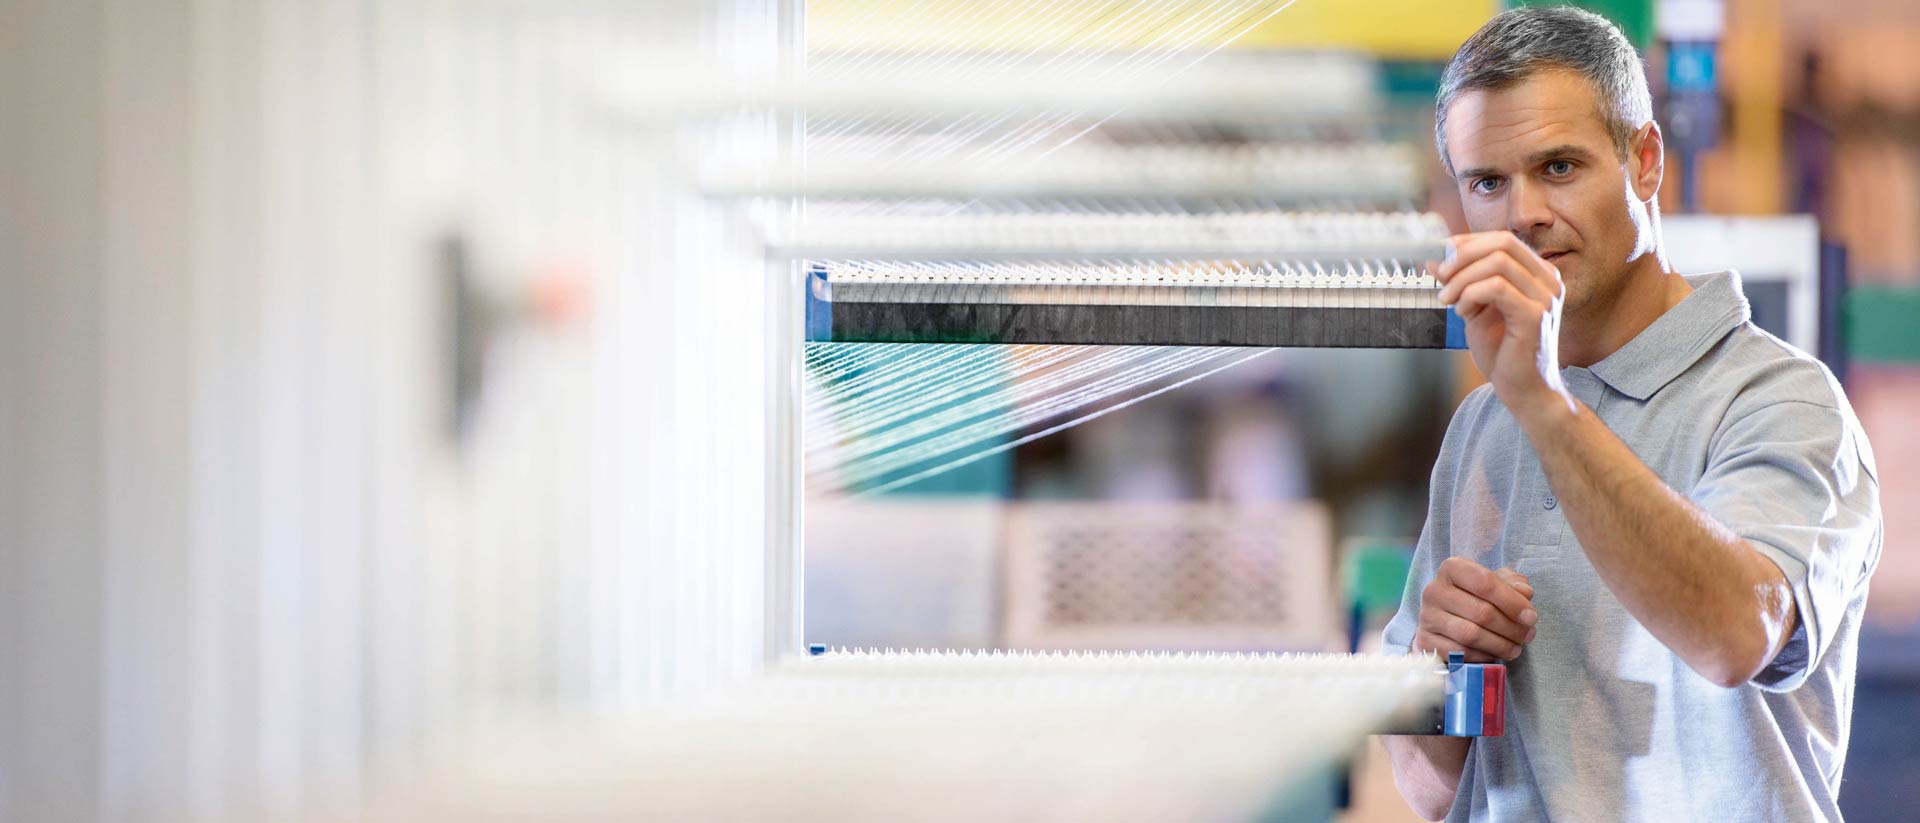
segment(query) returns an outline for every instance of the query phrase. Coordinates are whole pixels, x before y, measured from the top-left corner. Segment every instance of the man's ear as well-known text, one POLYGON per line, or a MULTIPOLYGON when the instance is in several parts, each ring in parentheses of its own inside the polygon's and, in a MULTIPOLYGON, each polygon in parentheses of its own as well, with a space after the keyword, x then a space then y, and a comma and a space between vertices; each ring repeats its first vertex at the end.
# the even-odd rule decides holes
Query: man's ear
POLYGON ((1642 202, 1653 200, 1658 194, 1664 173, 1664 139, 1657 122, 1650 120, 1630 138, 1628 170, 1635 195, 1642 202))

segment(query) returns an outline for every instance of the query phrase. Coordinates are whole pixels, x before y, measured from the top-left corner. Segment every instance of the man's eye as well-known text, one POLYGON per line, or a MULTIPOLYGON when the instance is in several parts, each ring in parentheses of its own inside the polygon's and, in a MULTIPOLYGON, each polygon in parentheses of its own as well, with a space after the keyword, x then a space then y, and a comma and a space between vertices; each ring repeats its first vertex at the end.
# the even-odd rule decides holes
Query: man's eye
POLYGON ((1500 182, 1498 178, 1485 177, 1476 179, 1471 183, 1470 188, 1475 192, 1483 194, 1491 193, 1497 189, 1500 182))
POLYGON ((1564 176, 1573 172, 1573 165, 1570 161, 1562 160, 1557 160, 1549 163, 1546 167, 1548 174, 1552 176, 1564 176))

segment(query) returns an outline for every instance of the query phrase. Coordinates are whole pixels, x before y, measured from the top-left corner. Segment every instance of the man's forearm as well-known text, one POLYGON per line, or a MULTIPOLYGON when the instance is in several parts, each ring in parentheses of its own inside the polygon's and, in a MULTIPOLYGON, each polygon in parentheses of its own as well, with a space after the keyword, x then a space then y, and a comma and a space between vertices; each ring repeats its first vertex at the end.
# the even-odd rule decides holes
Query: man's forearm
POLYGON ((1471 739, 1440 736, 1381 736, 1381 740, 1391 759, 1396 786, 1411 808, 1426 820, 1438 820, 1444 817, 1453 804, 1471 745, 1471 739))
POLYGON ((1795 617, 1790 586, 1777 568, 1652 472, 1589 408, 1575 400, 1556 394, 1546 401, 1513 411, 1539 455, 1549 483, 1596 572, 1631 615, 1700 674, 1730 687, 1748 680, 1776 654, 1792 631, 1795 617))

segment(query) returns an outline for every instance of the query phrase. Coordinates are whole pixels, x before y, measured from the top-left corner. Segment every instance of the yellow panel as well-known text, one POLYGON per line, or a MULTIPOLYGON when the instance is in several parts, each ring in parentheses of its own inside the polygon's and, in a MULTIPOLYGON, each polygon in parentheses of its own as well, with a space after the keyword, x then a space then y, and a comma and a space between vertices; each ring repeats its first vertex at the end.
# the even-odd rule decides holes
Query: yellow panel
POLYGON ((1247 47, 1337 47, 1358 49, 1384 57, 1443 60, 1450 58, 1460 45, 1499 10, 1493 0, 1377 0, 1371 3, 1354 0, 1302 0, 1239 39, 1235 45, 1247 47))
POLYGON ((1199 48, 1220 46, 1357 49, 1386 57, 1444 59, 1497 10, 1495 0, 1297 0, 1281 11, 1278 2, 1243 0, 1224 6, 1216 0, 1171 3, 1146 0, 814 0, 808 4, 808 44, 815 49, 1038 50, 1073 48, 1139 48, 1179 43, 1199 48))

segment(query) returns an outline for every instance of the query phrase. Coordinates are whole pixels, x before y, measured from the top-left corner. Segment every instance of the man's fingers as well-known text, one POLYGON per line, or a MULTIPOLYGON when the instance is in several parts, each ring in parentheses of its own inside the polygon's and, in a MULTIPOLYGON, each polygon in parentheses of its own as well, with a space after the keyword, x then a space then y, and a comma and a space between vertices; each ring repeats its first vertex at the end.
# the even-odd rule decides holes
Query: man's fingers
POLYGON ((1506 322, 1510 333, 1530 333, 1516 330, 1538 329, 1544 318, 1545 308, 1521 295, 1510 281, 1503 278, 1481 280, 1467 287, 1455 305, 1457 313, 1464 319, 1470 321, 1488 308, 1495 308, 1506 322))
POLYGON ((1466 262, 1450 262, 1439 267, 1436 271, 1436 277, 1442 284, 1440 295, 1443 303, 1449 303, 1458 299, 1459 294, 1466 286, 1485 278, 1498 275, 1497 265, 1487 257, 1482 257, 1466 262))
POLYGON ((1496 575, 1513 587, 1530 600, 1534 597, 1534 590, 1526 576, 1511 569, 1504 569, 1493 570, 1496 575))
POLYGON ((1492 231, 1458 235, 1450 239, 1449 244, 1454 256, 1435 265, 1435 276, 1444 283, 1455 273, 1467 268, 1477 261, 1496 252, 1504 251, 1523 267, 1528 276, 1552 285, 1551 291, 1559 293, 1560 274, 1557 268, 1546 261, 1510 231, 1492 231))
POLYGON ((1532 274, 1505 249, 1497 250, 1458 270, 1444 280, 1445 284, 1439 295, 1442 304, 1449 305, 1458 300, 1467 287, 1482 280, 1498 277, 1510 281, 1524 295, 1543 306, 1550 306, 1554 295, 1548 285, 1532 274))
MULTIPOLYGON (((1460 588, 1448 586, 1434 588, 1422 596, 1422 626, 1436 629, 1440 625, 1452 626, 1456 620, 1481 629, 1507 643, 1518 645, 1531 641, 1531 628, 1506 615, 1492 604, 1460 588), (1429 610, 1433 614, 1435 626, 1428 626, 1429 610)), ((1478 645, 1473 638, 1454 630, 1442 630, 1446 634, 1471 645, 1478 645)), ((1499 651, 1490 647, 1481 647, 1488 651, 1499 651)))
POLYGON ((1455 650, 1475 651, 1502 660, 1516 658, 1527 643, 1533 640, 1537 615, 1531 604, 1532 587, 1524 576, 1510 570, 1494 571, 1465 558, 1453 557, 1443 561, 1433 582, 1423 591, 1419 616, 1419 630, 1440 641, 1452 644, 1455 650))
POLYGON ((1420 625, 1431 633, 1448 638, 1460 644, 1463 648, 1477 650, 1502 659, 1510 659, 1519 655, 1521 644, 1469 619, 1432 607, 1424 607, 1420 625))
POLYGON ((1491 605, 1522 626, 1532 628, 1537 618, 1528 597, 1523 596, 1515 587, 1485 567, 1464 558, 1454 557, 1442 562, 1439 572, 1460 588, 1491 605))
POLYGON ((1512 232, 1499 231, 1461 234, 1450 237, 1448 243, 1450 256, 1435 265, 1435 276, 1444 282, 1456 273, 1470 266, 1493 251, 1502 247, 1500 236, 1512 237, 1512 232))

